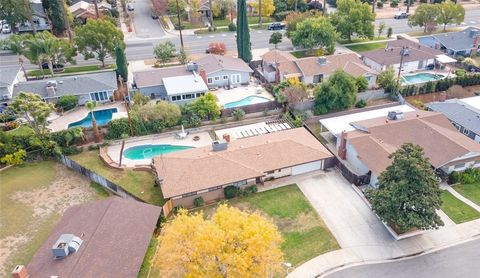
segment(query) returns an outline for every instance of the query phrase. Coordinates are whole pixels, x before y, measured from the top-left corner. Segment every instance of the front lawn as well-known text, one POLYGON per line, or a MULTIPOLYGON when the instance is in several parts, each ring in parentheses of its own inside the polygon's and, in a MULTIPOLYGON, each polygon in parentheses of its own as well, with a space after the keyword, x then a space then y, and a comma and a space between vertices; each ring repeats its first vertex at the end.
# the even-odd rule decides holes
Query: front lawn
POLYGON ((6 132, 12 135, 23 136, 33 135, 34 133, 33 129, 27 125, 22 125, 17 128, 12 130, 6 132))
POLYGON ((156 205, 163 205, 165 201, 164 201, 160 187, 154 187, 155 181, 155 176, 151 173, 142 171, 124 170, 119 170, 107 167, 99 157, 98 151, 87 151, 70 157, 71 159, 88 169, 91 170, 100 175, 119 185, 127 191, 148 203, 156 205))
POLYGON ((476 183, 472 184, 463 184, 455 185, 453 188, 462 195, 476 204, 480 206, 480 183, 476 183))
POLYGON ((457 198, 449 192, 445 190, 443 191, 441 196, 443 204, 442 204, 441 208, 448 216, 453 221, 458 224, 480 218, 480 213, 457 198))
MULTIPOLYGON (((279 229, 284 239, 282 247, 285 257, 285 261, 297 266, 306 261, 321 254, 338 249, 339 245, 331 233, 300 190, 295 183, 287 186, 226 201, 228 204, 241 209, 256 210, 272 219, 279 229)), ((218 205, 214 205, 203 209, 206 216, 212 215, 218 205)))
POLYGON ((108 196, 99 188, 93 188, 89 180, 81 175, 70 170, 60 164, 53 161, 43 161, 39 162, 32 162, 6 169, 0 172, 0 245, 2 250, 0 254, 0 277, 8 277, 16 263, 26 265, 51 232, 65 210, 71 206, 93 201, 108 196))
MULTIPOLYGON (((65 67, 63 71, 61 72, 56 73, 56 75, 67 74, 79 73, 92 72, 103 70, 111 69, 115 69, 115 65, 111 64, 113 65, 108 65, 104 68, 103 68, 99 65, 74 66, 69 67, 65 67)), ((27 73, 29 77, 37 77, 37 76, 41 77, 42 75, 41 71, 39 70, 31 70, 27 72, 27 73)), ((49 69, 44 69, 43 71, 46 77, 50 76, 50 72, 49 69)))
POLYGON ((358 52, 363 52, 375 50, 380 49, 384 49, 386 46, 387 42, 374 42, 372 43, 365 43, 352 45, 346 46, 348 48, 353 51, 358 52))

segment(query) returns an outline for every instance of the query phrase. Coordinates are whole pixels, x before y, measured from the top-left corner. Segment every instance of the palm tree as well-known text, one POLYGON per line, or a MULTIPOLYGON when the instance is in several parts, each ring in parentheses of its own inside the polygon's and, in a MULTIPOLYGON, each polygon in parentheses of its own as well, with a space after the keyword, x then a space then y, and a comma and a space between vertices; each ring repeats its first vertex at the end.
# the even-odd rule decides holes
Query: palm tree
POLYGON ((123 134, 121 135, 122 143, 120 153, 119 162, 119 166, 123 165, 122 164, 123 153, 125 144, 125 139, 128 138, 128 134, 123 134))
POLYGON ((259 20, 258 24, 259 22, 259 27, 262 27, 262 0, 259 0, 259 9, 258 7, 259 11, 259 20))
POLYGON ((96 105, 97 105, 95 101, 88 101, 85 103, 85 107, 90 111, 92 120, 92 126, 94 131, 95 137, 95 142, 99 142, 100 140, 100 134, 97 126, 96 121, 93 110, 95 109, 96 105))

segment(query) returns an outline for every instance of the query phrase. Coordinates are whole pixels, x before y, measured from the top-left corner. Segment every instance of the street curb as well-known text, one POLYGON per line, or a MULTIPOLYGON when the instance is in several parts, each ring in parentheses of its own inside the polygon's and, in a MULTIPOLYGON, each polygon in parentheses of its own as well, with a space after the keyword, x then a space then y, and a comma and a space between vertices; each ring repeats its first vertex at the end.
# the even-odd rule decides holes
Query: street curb
POLYGON ((375 264, 388 263, 410 259, 433 253, 439 251, 475 240, 480 239, 480 233, 467 239, 454 243, 434 248, 427 249, 422 251, 412 253, 400 256, 382 260, 375 260, 358 262, 348 263, 343 264, 333 267, 322 272, 314 276, 315 278, 320 277, 325 277, 325 276, 336 272, 341 270, 346 269, 357 266, 375 264))

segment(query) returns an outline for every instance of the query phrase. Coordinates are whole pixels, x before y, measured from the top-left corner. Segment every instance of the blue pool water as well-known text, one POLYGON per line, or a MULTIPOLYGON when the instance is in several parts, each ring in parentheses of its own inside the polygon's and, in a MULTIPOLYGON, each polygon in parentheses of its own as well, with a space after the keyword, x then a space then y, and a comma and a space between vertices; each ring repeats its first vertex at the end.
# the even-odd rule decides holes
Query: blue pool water
POLYGON ((162 144, 160 145, 142 145, 128 148, 123 152, 123 156, 129 159, 135 160, 144 159, 149 159, 160 155, 174 152, 193 148, 194 147, 175 145, 162 144))
POLYGON ((425 73, 416 73, 418 74, 408 75, 402 76, 402 83, 405 84, 414 84, 425 83, 429 81, 435 81, 443 78, 444 76, 439 74, 425 73))
MULTIPOLYGON (((98 110, 93 112, 96 120, 97 126, 102 126, 108 124, 108 123, 112 118, 112 114, 118 112, 117 108, 110 108, 112 109, 98 110)), ((79 121, 68 124, 68 128, 76 127, 80 126, 81 127, 92 127, 92 116, 90 111, 87 116, 79 121)))
POLYGON ((245 98, 238 101, 226 103, 224 104, 224 108, 233 108, 243 106, 260 103, 269 102, 270 100, 266 98, 257 96, 249 96, 245 98))

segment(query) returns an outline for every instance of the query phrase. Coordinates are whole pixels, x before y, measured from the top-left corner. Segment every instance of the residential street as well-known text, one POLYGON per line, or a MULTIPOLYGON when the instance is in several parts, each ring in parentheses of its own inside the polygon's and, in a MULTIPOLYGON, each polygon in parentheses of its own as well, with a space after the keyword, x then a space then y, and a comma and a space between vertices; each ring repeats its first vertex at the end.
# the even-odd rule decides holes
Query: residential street
POLYGON ((443 277, 456 278, 473 277, 477 277, 480 272, 479 256, 480 244, 480 238, 476 240, 435 252, 417 257, 388 263, 362 265, 349 268, 338 271, 326 276, 329 278, 348 278, 352 277, 361 278, 363 277, 368 278, 384 277, 395 278, 407 278, 414 277, 418 278, 443 277))
POLYGON ((151 0, 135 0, 134 5, 135 10, 129 13, 132 18, 137 38, 153 38, 162 37, 166 34, 159 21, 152 19, 151 14, 151 0))

